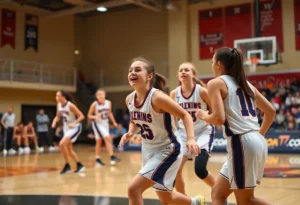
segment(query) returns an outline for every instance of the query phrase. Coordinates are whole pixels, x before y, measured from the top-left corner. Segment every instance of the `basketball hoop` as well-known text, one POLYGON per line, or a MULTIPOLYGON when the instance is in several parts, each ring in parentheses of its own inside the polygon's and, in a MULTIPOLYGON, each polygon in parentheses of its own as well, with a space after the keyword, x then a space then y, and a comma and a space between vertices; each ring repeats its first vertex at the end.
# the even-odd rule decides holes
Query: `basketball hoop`
POLYGON ((260 59, 258 58, 248 58, 245 62, 245 64, 248 68, 248 72, 252 73, 255 72, 256 72, 256 68, 258 63, 259 63, 260 59))

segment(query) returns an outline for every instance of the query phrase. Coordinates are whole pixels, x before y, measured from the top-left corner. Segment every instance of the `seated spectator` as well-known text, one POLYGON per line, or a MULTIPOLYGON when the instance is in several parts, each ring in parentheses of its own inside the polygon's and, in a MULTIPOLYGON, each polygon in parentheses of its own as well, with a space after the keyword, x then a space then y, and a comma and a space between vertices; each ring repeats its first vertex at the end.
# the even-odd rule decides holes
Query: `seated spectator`
POLYGON ((295 129, 295 124, 296 123, 290 122, 289 121, 287 130, 290 131, 294 131, 295 129))
POLYGON ((286 119, 285 115, 284 110, 281 109, 277 115, 276 114, 275 123, 275 127, 278 127, 276 128, 280 127, 284 128, 286 120, 286 119))
POLYGON ((281 99, 286 97, 286 92, 287 94, 285 85, 282 81, 279 86, 279 88, 277 92, 278 96, 281 98, 280 101, 281 99))
POLYGON ((295 113, 296 129, 299 130, 300 130, 300 108, 299 106, 297 113, 295 113))
POLYGON ((297 105, 300 105, 300 91, 296 92, 295 100, 297 105))
POLYGON ((271 103, 276 110, 277 112, 280 108, 280 104, 277 102, 276 102, 275 98, 272 98, 271 101, 271 103))
POLYGON ((292 103, 295 99, 292 95, 292 93, 289 93, 285 100, 285 104, 288 109, 289 109, 292 104, 292 103))
MULTIPOLYGON (((28 138, 29 146, 31 142, 33 142, 35 146, 35 148, 38 152, 39 149, 37 137, 34 126, 33 125, 32 121, 29 121, 27 125, 24 127, 23 132, 23 136, 27 138, 28 138)), ((30 152, 30 149, 29 150, 30 152)))

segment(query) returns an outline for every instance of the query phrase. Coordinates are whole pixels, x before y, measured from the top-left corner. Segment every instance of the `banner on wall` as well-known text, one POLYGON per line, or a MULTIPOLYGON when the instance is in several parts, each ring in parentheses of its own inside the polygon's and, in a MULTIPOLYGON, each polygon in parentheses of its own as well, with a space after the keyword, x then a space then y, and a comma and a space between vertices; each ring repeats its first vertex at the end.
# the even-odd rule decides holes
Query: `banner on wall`
POLYGON ((294 0, 294 7, 295 23, 295 32, 296 42, 295 47, 296 45, 296 50, 300 50, 300 0, 294 0))
POLYGON ((239 39, 249 38, 252 37, 252 24, 251 5, 252 4, 249 3, 245 4, 237 5, 225 7, 225 16, 224 37, 224 45, 230 47, 234 47, 234 40, 239 39))
POLYGON ((1 47, 2 47, 8 44, 9 45, 13 48, 15 48, 15 40, 16 22, 16 12, 8 9, 2 9, 2 16, 1 35, 1 47))
MULTIPOLYGON (((268 148, 269 153, 299 153, 300 149, 300 132, 275 132, 269 131, 266 135, 266 140, 268 148)), ((227 141, 226 140, 221 132, 217 132, 214 138, 213 144, 213 148, 212 152, 226 152, 227 141)))
POLYGON ((260 8, 261 20, 260 18, 262 36, 266 37, 271 36, 276 36, 277 42, 279 47, 279 51, 282 52, 284 51, 283 34, 282 10, 282 1, 280 0, 261 0, 260 3, 260 8))
POLYGON ((32 15, 30 14, 26 14, 25 17, 25 50, 31 47, 36 51, 38 50, 38 26, 39 20, 38 16, 32 15))
POLYGON ((214 56, 215 50, 223 46, 224 42, 223 28, 222 27, 223 9, 221 8, 217 8, 215 9, 205 10, 199 11, 199 48, 199 58, 202 59, 210 59, 214 56))

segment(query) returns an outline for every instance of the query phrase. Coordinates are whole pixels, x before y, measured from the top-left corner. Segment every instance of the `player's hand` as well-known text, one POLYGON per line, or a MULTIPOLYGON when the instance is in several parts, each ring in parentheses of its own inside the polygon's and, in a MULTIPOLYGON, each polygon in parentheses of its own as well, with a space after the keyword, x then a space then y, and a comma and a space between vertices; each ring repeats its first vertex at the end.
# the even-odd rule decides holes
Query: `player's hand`
POLYGON ((134 136, 132 133, 125 133, 122 137, 119 144, 119 147, 122 147, 130 138, 134 136))
POLYGON ((51 126, 53 128, 57 127, 56 126, 56 122, 53 122, 51 126))
POLYGON ((198 109, 197 113, 196 114, 197 118, 201 120, 206 121, 204 119, 209 115, 208 111, 205 111, 201 109, 198 109))
POLYGON ((96 120, 98 120, 102 119, 101 114, 97 114, 96 116, 96 120))
POLYGON ((118 126, 118 124, 117 123, 113 123, 113 125, 116 129, 118 126))
POLYGON ((186 148, 188 152, 189 152, 194 156, 198 156, 200 152, 200 149, 198 145, 194 139, 188 139, 187 141, 186 148))
POLYGON ((67 126, 70 128, 74 128, 76 125, 76 123, 71 123, 67 126))

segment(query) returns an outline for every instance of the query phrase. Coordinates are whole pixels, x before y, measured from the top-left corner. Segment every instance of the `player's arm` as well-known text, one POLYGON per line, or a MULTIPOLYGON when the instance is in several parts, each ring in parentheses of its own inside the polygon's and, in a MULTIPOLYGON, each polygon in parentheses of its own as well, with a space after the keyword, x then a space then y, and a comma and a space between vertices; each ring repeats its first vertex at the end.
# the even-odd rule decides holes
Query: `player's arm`
MULTIPOLYGON (((176 90, 177 89, 172 90, 170 93, 170 97, 176 102, 175 98, 176 90)), ((178 125, 178 119, 175 115, 174 117, 174 121, 176 125, 177 128, 178 125)))
POLYGON ((85 117, 81 111, 73 104, 71 104, 70 107, 70 111, 74 113, 77 118, 72 124, 74 124, 74 125, 78 123, 79 123, 85 119, 85 117))
POLYGON ((115 127, 119 126, 118 125, 115 120, 112 110, 112 104, 110 100, 109 102, 110 106, 108 114, 109 119, 110 119, 114 126, 115 127))
POLYGON ((32 129, 33 136, 37 136, 35 130, 35 128, 33 126, 32 129))
POLYGON ((97 118, 97 116, 95 114, 96 106, 96 102, 92 103, 89 109, 88 114, 88 119, 92 120, 96 120, 97 118))
POLYGON ((207 89, 206 88, 201 86, 200 93, 201 100, 202 98, 206 104, 210 107, 211 107, 211 103, 209 98, 207 89))
POLYGON ((198 118, 202 120, 207 122, 208 124, 219 125, 223 125, 225 121, 225 113, 222 95, 222 89, 226 89, 226 86, 223 80, 217 78, 212 80, 208 82, 207 86, 208 94, 211 104, 210 109, 211 107, 211 112, 209 115, 208 111, 198 110, 197 115, 198 118))
POLYGON ((156 91, 153 95, 152 100, 152 104, 155 110, 159 112, 166 112, 178 118, 182 119, 187 135, 187 140, 195 139, 194 135, 194 131, 193 122, 191 115, 178 104, 167 95, 162 92, 158 91, 156 91))
POLYGON ((52 124, 52 128, 55 128, 57 123, 60 121, 61 116, 59 110, 57 109, 55 118, 53 120, 52 124))
POLYGON ((275 109, 269 101, 253 86, 254 90, 255 90, 256 100, 257 107, 262 111, 264 112, 264 117, 259 131, 261 135, 265 136, 266 133, 270 127, 271 126, 276 114, 276 110, 275 109))

